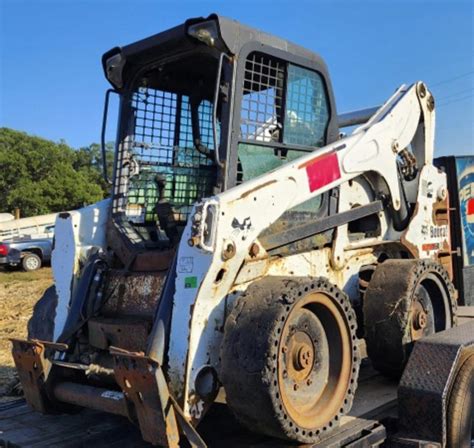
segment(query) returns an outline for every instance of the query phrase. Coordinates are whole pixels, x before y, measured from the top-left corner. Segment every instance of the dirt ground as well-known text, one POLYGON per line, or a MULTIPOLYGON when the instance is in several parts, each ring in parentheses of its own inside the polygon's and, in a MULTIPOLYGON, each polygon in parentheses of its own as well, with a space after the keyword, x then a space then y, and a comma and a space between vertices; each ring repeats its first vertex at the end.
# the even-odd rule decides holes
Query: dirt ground
POLYGON ((17 383, 13 360, 11 354, 11 344, 8 339, 12 337, 25 337, 27 333, 27 323, 32 313, 34 305, 44 292, 52 283, 52 273, 50 268, 43 268, 37 271, 29 273, 21 271, 0 271, 0 402, 16 398, 17 394, 15 387, 17 383))

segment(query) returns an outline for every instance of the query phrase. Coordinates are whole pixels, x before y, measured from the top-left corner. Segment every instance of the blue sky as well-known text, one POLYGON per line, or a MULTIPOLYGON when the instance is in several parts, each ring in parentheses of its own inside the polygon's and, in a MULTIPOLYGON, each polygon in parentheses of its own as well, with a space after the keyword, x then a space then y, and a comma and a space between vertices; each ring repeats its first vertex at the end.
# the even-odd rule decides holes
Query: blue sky
POLYGON ((102 53, 117 45, 124 45, 171 27, 190 17, 203 16, 216 12, 236 19, 244 23, 295 42, 321 54, 329 66, 339 113, 351 110, 380 104, 401 84, 423 79, 432 90, 438 103, 436 148, 437 154, 474 154, 474 2, 469 0, 347 0, 343 1, 315 0, 192 1, 100 0, 0 0, 0 124, 57 141, 63 139, 72 146, 78 147, 99 141, 104 92, 109 87, 103 76, 100 61, 102 53))

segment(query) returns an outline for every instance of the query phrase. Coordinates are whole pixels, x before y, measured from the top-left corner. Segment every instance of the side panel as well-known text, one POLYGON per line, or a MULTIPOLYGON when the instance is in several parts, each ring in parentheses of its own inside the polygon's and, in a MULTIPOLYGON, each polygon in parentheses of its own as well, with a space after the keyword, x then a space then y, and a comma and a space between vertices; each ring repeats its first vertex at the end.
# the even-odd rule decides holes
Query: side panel
POLYGON ((450 218, 452 257, 454 272, 454 283, 460 294, 460 304, 474 306, 474 300, 474 156, 448 156, 435 159, 435 165, 441 168, 446 172, 448 179, 448 187, 450 203, 450 218))
POLYGON ((462 272, 464 291, 464 300, 466 305, 474 305, 474 157, 456 157, 455 161, 456 167, 459 198, 460 227, 462 247, 462 272))
POLYGON ((89 250, 93 247, 100 249, 105 249, 106 243, 106 225, 111 200, 107 199, 79 210, 59 214, 56 220, 54 246, 51 259, 58 300, 54 325, 54 341, 58 338, 62 331, 67 317, 72 290, 80 271, 80 264, 87 256, 89 250))

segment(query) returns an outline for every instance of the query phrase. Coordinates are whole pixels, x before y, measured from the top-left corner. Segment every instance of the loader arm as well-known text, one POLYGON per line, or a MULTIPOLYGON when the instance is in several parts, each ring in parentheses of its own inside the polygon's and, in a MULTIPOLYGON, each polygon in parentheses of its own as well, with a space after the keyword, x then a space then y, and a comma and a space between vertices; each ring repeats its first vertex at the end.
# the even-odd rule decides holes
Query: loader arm
MULTIPOLYGON (((401 192, 397 159, 400 152, 411 144, 412 150, 422 165, 431 163, 433 147, 434 110, 432 97, 422 82, 407 87, 402 85, 393 95, 371 118, 367 123, 359 127, 350 135, 257 178, 203 201, 196 205, 185 229, 178 252, 176 281, 168 355, 169 363, 168 376, 172 393, 180 399, 185 414, 196 422, 202 417, 212 399, 207 400, 197 393, 196 380, 213 382, 213 377, 206 378, 211 366, 218 369, 219 363, 218 355, 226 314, 233 298, 229 291, 252 246, 258 243, 259 235, 289 209, 365 173, 376 172, 386 185, 387 198, 394 212, 399 212, 401 205, 401 192)), ((157 357, 157 345, 152 343, 149 356, 157 357)), ((150 337, 158 339, 158 329, 150 337)))

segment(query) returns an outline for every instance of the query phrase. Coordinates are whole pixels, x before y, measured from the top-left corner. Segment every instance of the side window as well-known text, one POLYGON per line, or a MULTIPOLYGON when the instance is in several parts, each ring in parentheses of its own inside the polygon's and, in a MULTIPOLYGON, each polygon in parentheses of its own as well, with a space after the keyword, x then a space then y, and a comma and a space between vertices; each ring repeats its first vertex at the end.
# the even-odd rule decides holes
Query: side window
MULTIPOLYGON (((237 184, 244 182, 266 173, 286 163, 293 161, 318 147, 324 146, 327 128, 330 116, 325 84, 321 75, 315 71, 294 65, 274 57, 254 51, 246 59, 241 108, 238 150, 237 184)), ((271 226, 264 231, 261 236, 271 235, 315 219, 326 212, 321 208, 328 203, 319 195, 286 212, 271 226)), ((302 243, 314 245, 313 240, 302 243)))
POLYGON ((254 51, 247 58, 245 65, 240 121, 240 128, 238 152, 238 172, 237 183, 254 178, 301 156, 306 152, 325 144, 325 137, 329 119, 329 107, 325 85, 322 76, 315 71, 294 65, 274 57, 254 51))
POLYGON ((282 126, 282 114, 284 82, 286 70, 286 63, 260 53, 251 53, 247 59, 245 69, 245 77, 243 89, 243 96, 241 106, 241 139, 245 140, 266 142, 279 141, 278 131, 282 126))
POLYGON ((318 73, 290 64, 288 67, 288 79, 287 84, 286 107, 283 142, 290 145, 294 144, 306 146, 323 146, 327 126, 329 119, 329 109, 325 90, 322 78, 318 73))

